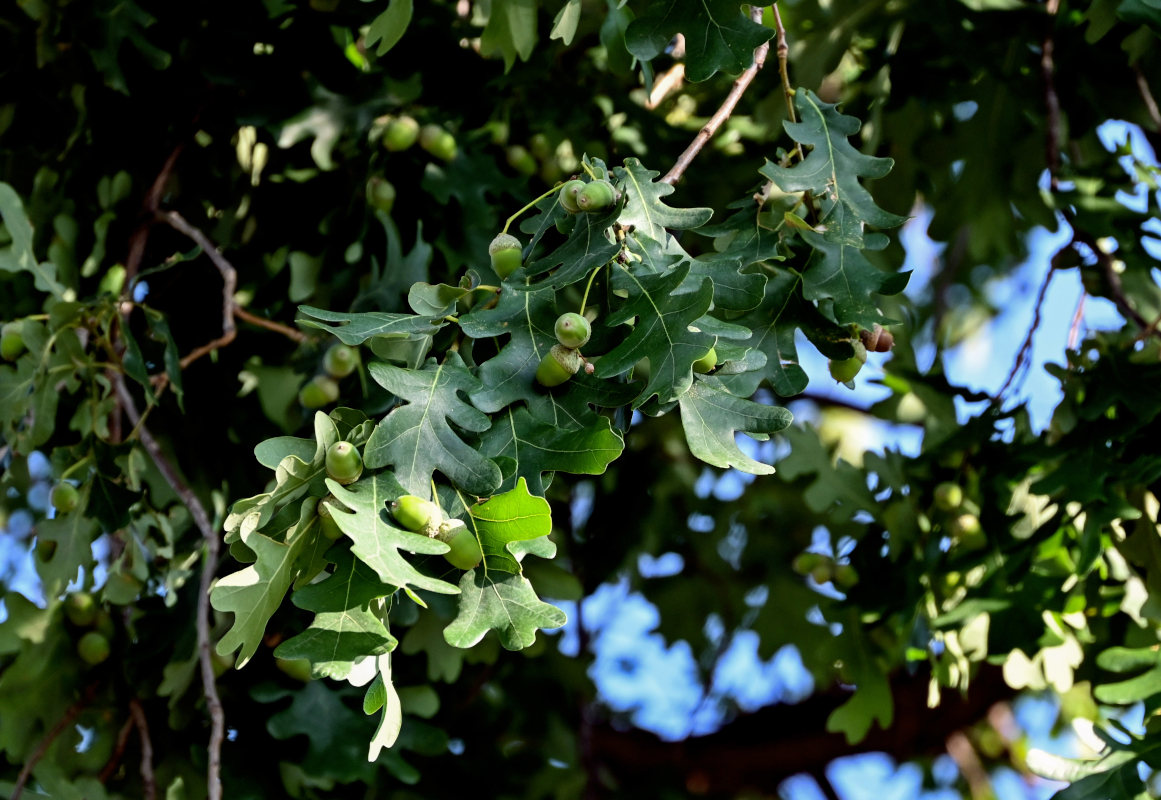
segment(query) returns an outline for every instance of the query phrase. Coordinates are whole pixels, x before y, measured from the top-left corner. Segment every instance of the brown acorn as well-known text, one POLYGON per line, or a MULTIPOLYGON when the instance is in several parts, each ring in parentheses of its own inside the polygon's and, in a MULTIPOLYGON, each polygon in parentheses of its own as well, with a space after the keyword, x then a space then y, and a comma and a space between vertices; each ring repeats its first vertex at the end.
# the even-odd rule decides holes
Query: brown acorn
POLYGON ((871 330, 864 330, 860 331, 860 339, 868 351, 877 352, 886 352, 892 349, 894 342, 894 338, 892 334, 876 322, 871 330))

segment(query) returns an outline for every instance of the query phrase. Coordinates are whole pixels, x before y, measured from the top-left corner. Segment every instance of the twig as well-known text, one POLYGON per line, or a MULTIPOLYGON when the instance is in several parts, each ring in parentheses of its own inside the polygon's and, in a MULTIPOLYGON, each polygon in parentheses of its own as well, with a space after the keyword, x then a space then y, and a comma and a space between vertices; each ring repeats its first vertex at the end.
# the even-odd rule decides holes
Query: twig
POLYGON ((184 141, 173 149, 163 165, 146 195, 143 205, 145 218, 130 236, 126 261, 126 274, 124 283, 126 292, 130 291, 142 260, 151 227, 156 221, 156 217, 164 190, 179 156, 184 148, 184 141))
MULTIPOLYGON (((772 5, 776 30, 776 52, 779 64, 779 71, 790 122, 798 122, 793 100, 794 91, 790 84, 788 70, 788 61, 789 49, 787 41, 786 30, 781 18, 777 2, 772 5)), ((760 207, 765 205, 774 187, 773 180, 767 180, 763 186, 753 197, 760 207)), ((788 166, 796 152, 800 160, 805 160, 805 152, 800 144, 784 157, 782 166, 788 166)), ((814 207, 808 191, 802 196, 813 215, 814 207)))
POLYGON ((1119 311, 1139 326, 1142 331, 1156 335, 1157 333, 1139 312, 1131 306, 1124 292, 1120 277, 1115 267, 1113 257, 1101 248, 1093 236, 1078 227, 1075 216, 1066 208, 1060 211, 1073 230, 1073 245, 1078 242, 1084 245, 1090 250, 1101 266, 1105 276, 1110 296, 1119 311))
POLYGON ((308 337, 300 331, 285 325, 251 313, 235 303, 233 310, 235 316, 249 323, 281 334, 300 344, 306 341, 308 337))
POLYGON ((197 640, 203 689, 211 719, 211 731, 208 752, 207 782, 209 800, 222 800, 220 774, 221 748, 224 737, 224 714, 216 686, 211 653, 209 594, 219 555, 219 539, 203 504, 178 473, 146 426, 142 424, 135 402, 122 377, 118 376, 116 382, 117 394, 123 408, 136 427, 136 433, 160 472, 188 509, 205 542, 206 552, 201 575, 197 609, 197 640))
POLYGON ((1054 26, 1059 0, 1048 0, 1046 7, 1048 18, 1047 27, 1043 41, 1040 63, 1042 79, 1044 83, 1047 128, 1045 144, 1045 160, 1049 173, 1051 190, 1056 191, 1058 187, 1058 176, 1060 165, 1060 105, 1054 82, 1054 26))
POLYGON ((98 779, 102 784, 106 784, 118 768, 128 743, 129 737, 134 727, 134 720, 131 713, 120 728, 112 754, 99 774, 98 779))
POLYGON ((1136 83, 1152 122, 1156 129, 1161 133, 1161 113, 1156 100, 1152 94, 1146 79, 1139 65, 1135 63, 1133 66, 1136 78, 1136 83))
POLYGON ((128 702, 133 721, 137 727, 141 744, 141 759, 140 772, 142 777, 144 800, 155 800, 156 794, 156 784, 153 769, 153 750, 147 720, 140 702, 135 697, 128 702))
POLYGON ((949 736, 946 743, 948 753, 955 762, 968 784, 973 800, 982 800, 993 795, 989 776, 973 746, 967 736, 961 731, 956 731, 949 736))
POLYGON ((1067 343, 1067 349, 1071 350, 1075 349, 1079 337, 1079 333, 1083 317, 1084 310, 1086 303, 1086 294, 1082 291, 1073 316, 1069 331, 1067 343))
POLYGON ((791 122, 797 122, 796 112, 793 101, 794 92, 790 84, 788 73, 788 58, 789 50, 786 35, 786 31, 781 18, 777 2, 772 5, 777 34, 776 43, 776 52, 779 64, 779 71, 788 112, 788 117, 791 122))
MULTIPOLYGON (((700 151, 729 117, 744 92, 764 64, 769 48, 769 42, 764 42, 755 51, 753 64, 748 68, 734 81, 733 86, 721 106, 699 132, 666 175, 661 178, 660 182, 672 185, 676 183, 700 151)), ((751 17, 757 22, 761 22, 762 6, 756 6, 751 9, 751 17)))
POLYGON ((80 713, 93 699, 99 684, 93 682, 85 690, 81 698, 71 705, 57 723, 50 729, 26 762, 20 772, 14 785, 10 800, 18 800, 26 785, 36 764, 41 760, 53 742, 68 726, 72 724, 80 713))
POLYGON ((1033 338, 1040 325, 1045 297, 1052 278, 1055 273, 1055 267, 1050 263, 1037 295, 1035 302, 1033 319, 1010 372, 1006 380, 996 395, 995 400, 999 402, 1016 379, 1017 375, 1029 366, 1033 338))
POLYGON ((236 305, 234 298, 237 280, 237 273, 235 269, 206 235, 199 229, 191 225, 176 211, 160 212, 160 218, 198 244, 218 269, 223 279, 222 301, 222 335, 209 343, 196 349, 180 360, 183 369, 198 358, 230 343, 236 335, 234 316, 236 305))
POLYGON ((810 773, 826 800, 841 800, 829 778, 824 767, 810 773))

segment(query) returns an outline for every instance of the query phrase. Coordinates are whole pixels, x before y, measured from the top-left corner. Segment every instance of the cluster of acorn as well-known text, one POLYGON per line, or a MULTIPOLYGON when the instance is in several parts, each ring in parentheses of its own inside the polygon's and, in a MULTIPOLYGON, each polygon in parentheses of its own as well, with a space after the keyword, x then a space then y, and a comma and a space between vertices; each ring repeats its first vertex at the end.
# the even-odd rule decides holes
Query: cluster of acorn
POLYGON ((339 399, 340 391, 337 381, 352 374, 359 365, 360 357, 356 348, 341 344, 335 344, 325 352, 322 361, 323 372, 316 375, 301 388, 298 395, 299 402, 307 409, 319 409, 339 399))
MULTIPOLYGON (((605 210, 618 200, 618 192, 608 180, 596 180, 588 182, 578 179, 571 179, 560 186, 558 194, 558 199, 562 207, 570 213, 593 212, 605 210)), ((492 268, 501 279, 506 279, 522 265, 522 245, 519 239, 506 232, 500 232, 489 245, 489 254, 492 268)))
MULTIPOLYGON (((429 123, 421 126, 413 117, 406 115, 384 117, 376 121, 376 129, 383 147, 390 152, 401 152, 409 149, 416 143, 429 154, 443 161, 451 161, 457 156, 458 148, 454 134, 437 124, 429 123)), ((376 176, 368 180, 367 187, 367 198, 372 206, 387 214, 391 213, 396 197, 396 187, 384 178, 376 176)))
MULTIPOLYGON (((483 558, 479 543, 461 520, 446 518, 437 504, 414 495, 404 495, 393 501, 390 506, 393 517, 406 530, 420 533, 447 543, 451 549, 444 556, 452 565, 465 570, 475 568, 483 558)), ((325 466, 328 477, 342 485, 352 484, 360 478, 364 469, 363 459, 356 446, 348 441, 339 441, 329 446, 325 455, 325 466)), ((328 495, 317 507, 322 533, 329 539, 337 541, 343 534, 335 520, 330 502, 334 496, 328 495)))
POLYGON ((107 660, 111 651, 110 641, 114 634, 113 621, 109 614, 99 607, 96 599, 91 593, 82 591, 69 594, 64 601, 64 612, 71 625, 81 629, 88 629, 77 640, 76 651, 81 660, 91 666, 95 666, 107 660))
POLYGON ((887 352, 892 349, 894 342, 893 334, 883 328, 876 322, 871 330, 860 330, 859 339, 851 342, 855 352, 849 359, 830 360, 828 365, 831 376, 840 383, 849 383, 860 372, 862 367, 866 362, 868 352, 887 352))
POLYGON ((946 517, 942 529, 952 539, 952 544, 962 551, 974 551, 986 547, 987 539, 978 516, 978 506, 966 497, 961 485, 946 480, 936 486, 933 493, 933 508, 946 517))

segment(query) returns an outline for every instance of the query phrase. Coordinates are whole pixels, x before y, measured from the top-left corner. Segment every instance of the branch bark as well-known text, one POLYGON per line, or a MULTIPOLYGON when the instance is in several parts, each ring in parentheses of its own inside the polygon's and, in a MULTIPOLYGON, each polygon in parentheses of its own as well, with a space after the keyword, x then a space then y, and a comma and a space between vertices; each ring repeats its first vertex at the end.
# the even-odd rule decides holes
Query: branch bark
MULTIPOLYGON (((765 42, 755 50, 753 64, 735 80, 732 88, 722 104, 686 149, 678 158, 673 167, 659 181, 671 185, 676 183, 700 151, 729 117, 746 90, 764 64, 769 48, 769 42, 765 42)), ((757 22, 761 22, 762 6, 754 6, 751 11, 751 17, 757 22)))
POLYGON ((207 780, 209 800, 221 800, 222 792, 220 779, 221 749, 224 738, 224 714, 216 686, 211 651, 209 593, 219 557, 220 541, 203 504, 166 456, 160 445, 142 422, 134 400, 120 375, 116 377, 116 388, 121 405, 133 423, 138 437, 167 482, 186 506, 205 542, 206 551, 201 576, 197 608, 197 642, 203 689, 211 719, 211 730, 208 753, 207 780))
POLYGON ((825 774, 826 766, 836 758, 866 752, 883 752, 900 761, 943 752, 946 740, 954 733, 983 719, 994 704, 1010 699, 1016 693, 1005 684, 999 667, 984 667, 974 679, 966 696, 946 694, 940 707, 933 709, 927 707, 928 675, 898 677, 892 681, 895 723, 888 731, 874 727, 863 741, 849 745, 843 735, 825 732, 822 723, 834 709, 851 696, 839 691, 820 693, 796 705, 776 705, 736 719, 714 734, 678 742, 665 742, 642 730, 619 730, 608 724, 594 728, 592 735, 593 757, 614 775, 622 792, 674 784, 707 787, 707 794, 718 796, 752 790, 770 793, 784 780, 796 774, 825 774))

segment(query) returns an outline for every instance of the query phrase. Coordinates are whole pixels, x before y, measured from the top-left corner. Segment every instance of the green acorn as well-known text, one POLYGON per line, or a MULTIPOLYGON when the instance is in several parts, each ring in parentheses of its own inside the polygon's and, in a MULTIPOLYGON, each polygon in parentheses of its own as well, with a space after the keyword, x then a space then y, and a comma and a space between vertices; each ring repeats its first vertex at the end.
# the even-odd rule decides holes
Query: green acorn
POLYGON ((454 159, 457 153, 457 144, 453 134, 436 124, 428 124, 423 126, 419 133, 419 141, 420 147, 432 155, 444 161, 450 161, 454 159))
POLYGON ((359 354, 357 349, 343 344, 336 344, 326 351, 323 357, 323 367, 327 374, 336 379, 347 377, 355 370, 359 362, 359 354))
POLYGON ((22 324, 18 322, 9 322, 0 329, 0 355, 4 360, 13 361, 19 357, 26 349, 22 331, 22 324))
POLYGON ((498 233, 489 246, 489 255, 493 269, 502 279, 506 278, 519 268, 522 264, 522 258, 521 254, 522 246, 519 239, 507 233, 498 233))
POLYGON ((710 372, 717 364, 717 358, 716 347, 711 347, 705 354, 694 362, 692 366, 693 371, 699 373, 704 374, 710 372))
POLYGON ((59 513, 69 513, 75 510, 79 503, 79 493, 76 487, 65 481, 60 481, 52 489, 50 495, 50 501, 54 509, 59 513))
POLYGON ((441 533, 440 538, 448 544, 451 549, 443 555, 447 561, 459 569, 468 570, 478 566, 483 556, 479 542, 473 534, 460 522, 458 525, 452 526, 449 533, 441 533))
POLYGON ((577 205, 583 212, 594 212, 604 210, 612 206, 616 199, 616 191, 612 184, 604 180, 597 180, 587 184, 577 193, 576 200, 577 205))
POLYGON ((298 397, 300 404, 309 409, 319 409, 334 402, 338 399, 340 392, 338 385, 331 376, 317 375, 300 389, 298 397))
POLYGON ((859 341, 853 342, 854 354, 851 358, 840 360, 829 360, 829 372, 837 382, 844 383, 850 382, 861 370, 867 359, 867 352, 865 346, 859 341))
POLYGON ((328 446, 325 457, 325 465, 329 477, 339 483, 344 485, 356 482, 363 472, 363 461, 356 447, 347 441, 341 441, 328 446))
POLYGON ((109 640, 101 633, 97 631, 89 631, 82 636, 77 644, 77 652, 81 659, 86 663, 93 666, 97 665, 108 659, 111 650, 109 640))
POLYGON ((430 534, 437 530, 442 521, 442 512, 435 503, 414 495, 404 495, 392 502, 390 507, 394 519, 404 528, 411 531, 430 534))
POLYGON ((559 343, 566 348, 575 349, 580 347, 587 343, 591 336, 591 326, 588 320, 580 314, 573 312, 568 312, 559 316, 554 327, 554 332, 559 343))
POLYGON ((570 213, 578 213, 582 210, 577 201, 579 193, 583 190, 586 185, 584 181, 577 179, 566 181, 559 190, 559 200, 562 207, 570 213))
POLYGON ((580 368, 582 364, 581 357, 575 350, 559 344, 553 346, 550 350, 542 359, 536 371, 536 381, 543 386, 551 388, 567 382, 580 368))
POLYGON ((389 151, 396 152, 408 149, 418 140, 420 128, 419 123, 412 117, 404 115, 395 117, 388 121, 382 132, 382 145, 389 151))

